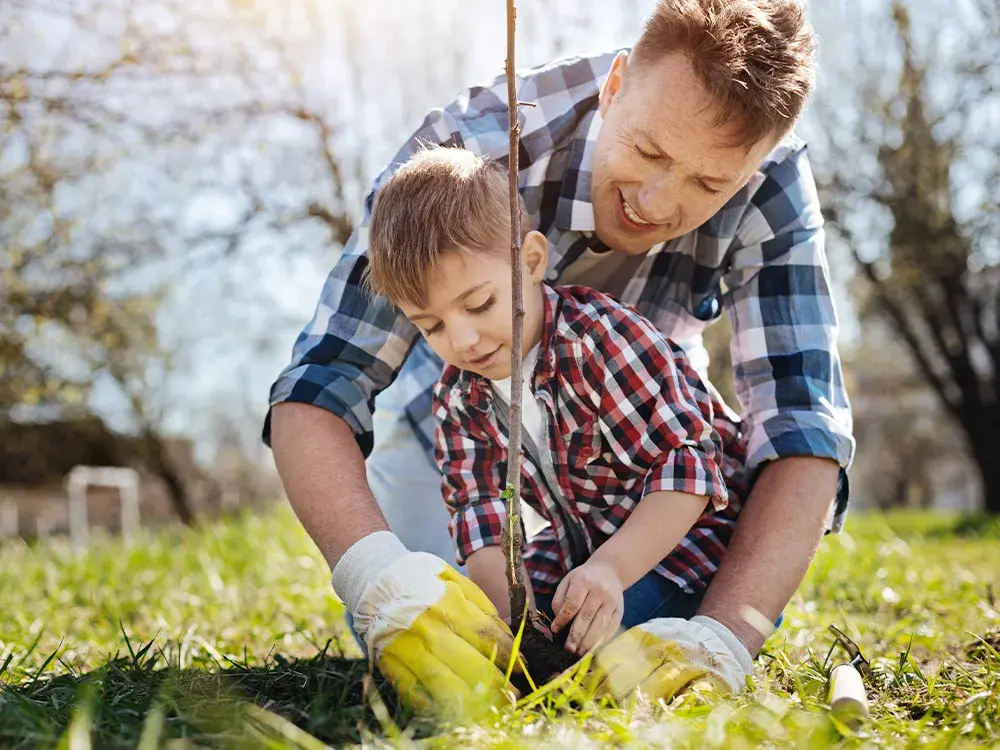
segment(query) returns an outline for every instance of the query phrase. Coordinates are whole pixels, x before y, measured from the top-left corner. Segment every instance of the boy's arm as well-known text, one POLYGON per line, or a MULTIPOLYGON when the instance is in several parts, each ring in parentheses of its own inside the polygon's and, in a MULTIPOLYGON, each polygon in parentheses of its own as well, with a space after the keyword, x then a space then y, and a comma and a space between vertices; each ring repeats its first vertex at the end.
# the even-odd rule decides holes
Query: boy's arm
POLYGON ((711 499, 716 510, 726 507, 728 495, 721 472, 722 443, 712 424, 713 408, 709 391, 679 349, 669 344, 648 320, 625 308, 610 305, 585 338, 581 373, 594 401, 604 442, 627 469, 645 475, 642 498, 620 529, 580 568, 571 572, 561 584, 552 602, 556 613, 552 631, 560 630, 573 620, 566 648, 583 652, 597 645, 620 623, 623 591, 655 567, 685 536, 711 499))
POLYGON ((709 497, 673 491, 656 491, 645 496, 626 520, 622 527, 581 566, 573 570, 563 579, 553 599, 555 618, 552 623, 552 632, 558 632, 573 621, 566 643, 567 650, 584 653, 597 646, 616 631, 624 614, 622 601, 624 592, 649 572, 677 546, 705 510, 709 497))
POLYGON ((588 562, 610 566, 621 582, 623 589, 627 589, 648 573, 670 553, 690 530, 707 506, 709 497, 671 491, 658 491, 645 496, 619 530, 595 552, 588 562))
POLYGON ((714 412, 713 393, 690 364, 682 349, 664 339, 651 322, 631 310, 617 306, 609 308, 583 341, 582 372, 586 385, 592 392, 599 426, 606 445, 622 464, 644 477, 643 498, 666 491, 668 497, 691 495, 710 500, 715 510, 722 510, 728 503, 728 494, 722 474, 723 445, 721 437, 713 424, 714 412))

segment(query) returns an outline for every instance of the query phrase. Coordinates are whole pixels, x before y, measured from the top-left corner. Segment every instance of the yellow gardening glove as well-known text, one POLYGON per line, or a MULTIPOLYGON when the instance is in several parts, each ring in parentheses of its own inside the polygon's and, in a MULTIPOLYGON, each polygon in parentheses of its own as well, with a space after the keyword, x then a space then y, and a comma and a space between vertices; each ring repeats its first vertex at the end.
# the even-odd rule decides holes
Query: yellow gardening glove
POLYGON ((724 694, 738 694, 744 689, 747 677, 753 672, 753 661, 748 651, 727 627, 712 618, 697 616, 689 620, 674 618, 658 618, 630 629, 597 651, 585 685, 593 695, 611 697, 620 702, 633 695, 637 690, 648 700, 664 699, 668 701, 684 689, 695 686, 708 686, 724 694))
POLYGON ((402 700, 415 709, 454 717, 475 716, 506 700, 503 689, 504 673, 513 647, 511 632, 483 591, 440 558, 423 552, 409 552, 391 532, 377 532, 357 542, 334 568, 334 587, 354 616, 354 627, 384 676, 393 685, 402 700))

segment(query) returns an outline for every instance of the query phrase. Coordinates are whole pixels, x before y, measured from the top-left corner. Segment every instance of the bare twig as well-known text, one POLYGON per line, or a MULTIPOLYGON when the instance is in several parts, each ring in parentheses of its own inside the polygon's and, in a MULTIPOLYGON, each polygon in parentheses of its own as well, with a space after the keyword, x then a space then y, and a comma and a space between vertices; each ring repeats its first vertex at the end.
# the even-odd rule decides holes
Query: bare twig
POLYGON ((511 394, 509 419, 510 431, 506 489, 507 522, 504 527, 503 551, 506 559, 511 611, 511 625, 516 632, 526 611, 526 590, 522 572, 523 531, 520 516, 521 429, 522 371, 523 303, 520 228, 520 209, 518 189, 518 147, 519 127, 514 64, 516 12, 514 0, 507 0, 507 44, 506 67, 508 100, 510 153, 509 160, 509 194, 511 218, 511 247, 513 330, 511 353, 511 394))

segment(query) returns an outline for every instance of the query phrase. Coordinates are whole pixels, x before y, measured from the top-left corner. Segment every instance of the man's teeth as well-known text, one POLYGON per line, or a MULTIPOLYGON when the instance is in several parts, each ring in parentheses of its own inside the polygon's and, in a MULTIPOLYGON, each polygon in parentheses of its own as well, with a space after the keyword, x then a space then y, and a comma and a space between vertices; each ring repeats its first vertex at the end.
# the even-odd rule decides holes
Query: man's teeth
POLYGON ((650 223, 642 219, 638 215, 623 198, 623 206, 627 217, 636 224, 648 225, 650 223))

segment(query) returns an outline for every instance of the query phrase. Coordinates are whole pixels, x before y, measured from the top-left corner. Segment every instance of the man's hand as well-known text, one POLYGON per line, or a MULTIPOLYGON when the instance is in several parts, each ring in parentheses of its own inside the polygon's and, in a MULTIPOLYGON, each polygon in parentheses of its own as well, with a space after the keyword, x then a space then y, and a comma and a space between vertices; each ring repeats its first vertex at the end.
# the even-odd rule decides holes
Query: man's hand
POLYGON ((648 699, 671 699, 682 690, 697 685, 707 685, 724 694, 738 694, 744 689, 747 676, 752 673, 753 663, 750 654, 727 628, 711 618, 698 616, 689 620, 674 618, 655 619, 630 629, 596 652, 585 686, 593 693, 623 701, 638 690, 648 699))
POLYGON ((354 615, 354 627, 384 676, 391 682, 402 700, 415 708, 453 716, 473 716, 503 702, 503 678, 513 645, 512 635, 483 591, 442 560, 428 553, 408 552, 389 531, 369 535, 348 550, 334 570, 334 586, 354 615))
POLYGON ((573 622, 566 641, 566 649, 582 655, 603 644, 614 636, 621 622, 624 610, 623 597, 623 585, 616 571, 610 564, 591 558, 587 563, 570 571, 561 581, 553 597, 552 605, 555 616, 551 627, 552 633, 559 633, 568 623, 573 622))

